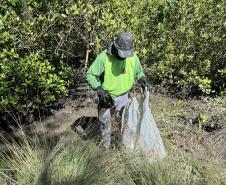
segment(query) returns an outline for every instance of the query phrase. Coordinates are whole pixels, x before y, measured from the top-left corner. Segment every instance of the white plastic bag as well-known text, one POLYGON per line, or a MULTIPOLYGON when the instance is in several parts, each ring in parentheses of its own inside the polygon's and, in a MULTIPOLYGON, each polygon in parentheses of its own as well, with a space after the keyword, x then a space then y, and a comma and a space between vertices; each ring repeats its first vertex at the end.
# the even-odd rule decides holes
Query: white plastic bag
POLYGON ((144 95, 140 96, 139 98, 135 97, 129 100, 129 101, 124 110, 122 117, 122 140, 123 144, 127 147, 129 151, 140 150, 144 152, 149 156, 152 158, 164 158, 166 155, 165 147, 164 147, 160 134, 153 117, 149 107, 149 92, 145 91, 144 95))
POLYGON ((138 137, 138 129, 137 127, 140 120, 139 106, 138 102, 134 96, 131 100, 130 98, 129 101, 125 108, 124 109, 122 117, 122 138, 123 144, 126 145, 129 150, 132 151, 134 150, 137 137, 138 137))

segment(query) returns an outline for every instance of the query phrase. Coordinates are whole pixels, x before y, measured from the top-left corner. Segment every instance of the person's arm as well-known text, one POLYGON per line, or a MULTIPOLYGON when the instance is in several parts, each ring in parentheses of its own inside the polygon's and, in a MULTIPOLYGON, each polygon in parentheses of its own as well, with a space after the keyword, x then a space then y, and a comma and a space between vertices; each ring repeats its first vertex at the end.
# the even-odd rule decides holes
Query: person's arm
POLYGON ((137 55, 135 53, 135 79, 138 80, 142 77, 145 77, 144 72, 139 59, 137 55))
POLYGON ((105 55, 107 55, 103 52, 100 54, 99 54, 95 60, 89 68, 86 75, 86 79, 91 87, 95 90, 99 87, 101 86, 101 82, 97 80, 97 77, 101 77, 100 76, 104 71, 104 65, 105 55))

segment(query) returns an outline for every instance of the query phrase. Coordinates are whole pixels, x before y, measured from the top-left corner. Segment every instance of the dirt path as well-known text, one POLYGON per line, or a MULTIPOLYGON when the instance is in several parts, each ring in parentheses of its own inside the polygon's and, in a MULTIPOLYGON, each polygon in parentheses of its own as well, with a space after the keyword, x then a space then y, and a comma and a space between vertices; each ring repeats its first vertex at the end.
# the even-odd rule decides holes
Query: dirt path
POLYGON ((67 105, 62 109, 58 111, 55 112, 54 115, 52 115, 46 118, 41 121, 37 121, 33 123, 29 129, 31 132, 32 133, 36 134, 43 133, 49 137, 57 135, 60 135, 67 131, 71 131, 71 125, 78 119, 84 116, 91 117, 96 117, 97 115, 97 109, 94 107, 90 107, 82 108, 78 109, 69 104, 70 105, 67 105))

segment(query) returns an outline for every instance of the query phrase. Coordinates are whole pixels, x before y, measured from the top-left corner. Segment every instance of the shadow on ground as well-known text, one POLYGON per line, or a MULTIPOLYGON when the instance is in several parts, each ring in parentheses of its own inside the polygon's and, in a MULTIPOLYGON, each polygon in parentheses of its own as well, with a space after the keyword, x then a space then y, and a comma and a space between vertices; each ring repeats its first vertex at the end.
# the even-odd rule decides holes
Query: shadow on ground
POLYGON ((71 124, 71 129, 76 133, 83 139, 99 139, 100 128, 100 124, 98 118, 96 117, 83 116, 74 121, 72 125, 71 124))

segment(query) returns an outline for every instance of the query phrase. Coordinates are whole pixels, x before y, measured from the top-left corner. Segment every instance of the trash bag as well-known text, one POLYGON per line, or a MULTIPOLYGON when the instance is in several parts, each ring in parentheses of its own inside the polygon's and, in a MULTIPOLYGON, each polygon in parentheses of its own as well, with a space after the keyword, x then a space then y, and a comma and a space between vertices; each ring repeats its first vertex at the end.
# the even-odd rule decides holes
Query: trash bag
POLYGON ((158 158, 163 159, 166 155, 166 151, 158 129, 152 114, 149 107, 149 93, 146 89, 144 93, 138 97, 132 97, 129 101, 124 110, 122 116, 122 124, 121 128, 122 136, 122 142, 127 148, 131 152, 138 151, 142 151, 150 157, 153 158, 158 158))

